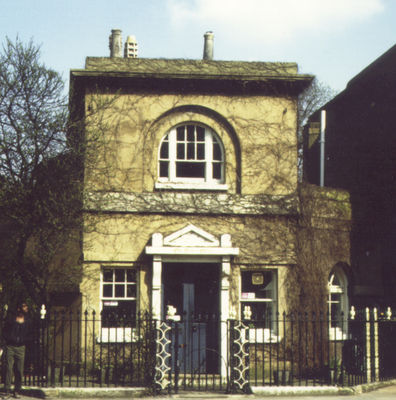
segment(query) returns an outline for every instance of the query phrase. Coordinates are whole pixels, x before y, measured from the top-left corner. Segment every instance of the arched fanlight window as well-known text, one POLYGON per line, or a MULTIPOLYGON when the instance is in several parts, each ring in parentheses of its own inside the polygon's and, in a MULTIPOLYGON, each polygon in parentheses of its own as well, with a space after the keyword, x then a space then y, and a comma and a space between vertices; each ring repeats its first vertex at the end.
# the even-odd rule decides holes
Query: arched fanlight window
POLYGON ((224 152, 222 144, 215 132, 208 127, 196 124, 183 124, 172 128, 163 138, 160 145, 158 163, 158 182, 165 182, 203 184, 220 184, 224 183, 224 152))
POLYGON ((348 281, 345 272, 339 267, 335 267, 329 275, 328 288, 328 302, 330 339, 335 340, 342 340, 347 338, 347 323, 349 306, 347 288, 348 290, 348 281))

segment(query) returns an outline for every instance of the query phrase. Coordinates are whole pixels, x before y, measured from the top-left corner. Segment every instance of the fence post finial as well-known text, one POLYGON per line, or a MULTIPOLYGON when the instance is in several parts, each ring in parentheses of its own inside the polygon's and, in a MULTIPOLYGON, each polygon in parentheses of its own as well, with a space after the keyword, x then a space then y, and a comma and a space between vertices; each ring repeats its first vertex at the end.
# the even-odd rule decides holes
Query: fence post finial
POLYGON ((46 315, 47 312, 44 304, 42 304, 41 307, 40 313, 40 317, 41 319, 45 319, 46 315))
POLYGON ((250 320, 252 315, 251 307, 249 306, 244 306, 243 315, 244 315, 244 319, 246 320, 250 320))
POLYGON ((355 307, 353 306, 351 306, 350 315, 350 319, 353 320, 355 319, 356 314, 355 307))

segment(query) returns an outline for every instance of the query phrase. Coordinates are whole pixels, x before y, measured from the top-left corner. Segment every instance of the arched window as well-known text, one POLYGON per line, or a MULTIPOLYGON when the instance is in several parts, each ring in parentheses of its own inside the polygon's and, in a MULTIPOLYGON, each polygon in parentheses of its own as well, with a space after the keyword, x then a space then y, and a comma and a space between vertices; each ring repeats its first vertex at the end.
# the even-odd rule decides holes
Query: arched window
POLYGON ((347 325, 349 306, 347 289, 348 283, 345 272, 339 267, 335 267, 329 275, 328 288, 328 300, 330 339, 335 340, 343 340, 347 338, 347 325))
POLYGON ((161 141, 159 152, 158 165, 158 183, 175 183, 179 187, 184 183, 186 188, 190 187, 215 188, 220 185, 224 184, 224 152, 222 144, 215 132, 208 127, 196 124, 183 124, 175 127, 170 130, 161 141))

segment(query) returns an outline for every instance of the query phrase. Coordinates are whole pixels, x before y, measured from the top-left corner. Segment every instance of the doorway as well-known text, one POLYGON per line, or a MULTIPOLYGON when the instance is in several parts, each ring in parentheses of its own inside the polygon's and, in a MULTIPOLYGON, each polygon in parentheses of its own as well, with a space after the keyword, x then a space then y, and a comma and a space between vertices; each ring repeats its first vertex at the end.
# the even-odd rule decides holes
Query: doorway
POLYGON ((167 306, 171 305, 177 309, 176 314, 180 316, 180 321, 175 322, 176 326, 177 337, 171 339, 176 342, 177 350, 173 350, 173 359, 178 360, 177 367, 181 373, 217 373, 219 366, 219 299, 220 265, 216 263, 164 263, 162 271, 163 299, 163 318, 166 314, 167 306))

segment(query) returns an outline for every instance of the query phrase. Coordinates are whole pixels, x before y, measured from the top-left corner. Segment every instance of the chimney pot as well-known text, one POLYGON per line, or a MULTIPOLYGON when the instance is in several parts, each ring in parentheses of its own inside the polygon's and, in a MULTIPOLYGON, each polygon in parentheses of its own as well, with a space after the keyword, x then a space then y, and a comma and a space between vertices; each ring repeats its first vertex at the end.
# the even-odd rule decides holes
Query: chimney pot
POLYGON ((126 42, 125 41, 124 53, 124 57, 127 58, 137 58, 138 56, 138 45, 136 39, 134 35, 130 35, 129 37, 128 35, 126 42))
POLYGON ((119 29, 112 29, 109 39, 110 57, 114 58, 115 57, 122 57, 122 43, 121 30, 119 29))
POLYGON ((209 31, 204 34, 204 46, 203 59, 206 60, 213 60, 214 47, 213 43, 214 39, 214 35, 212 31, 209 31))

